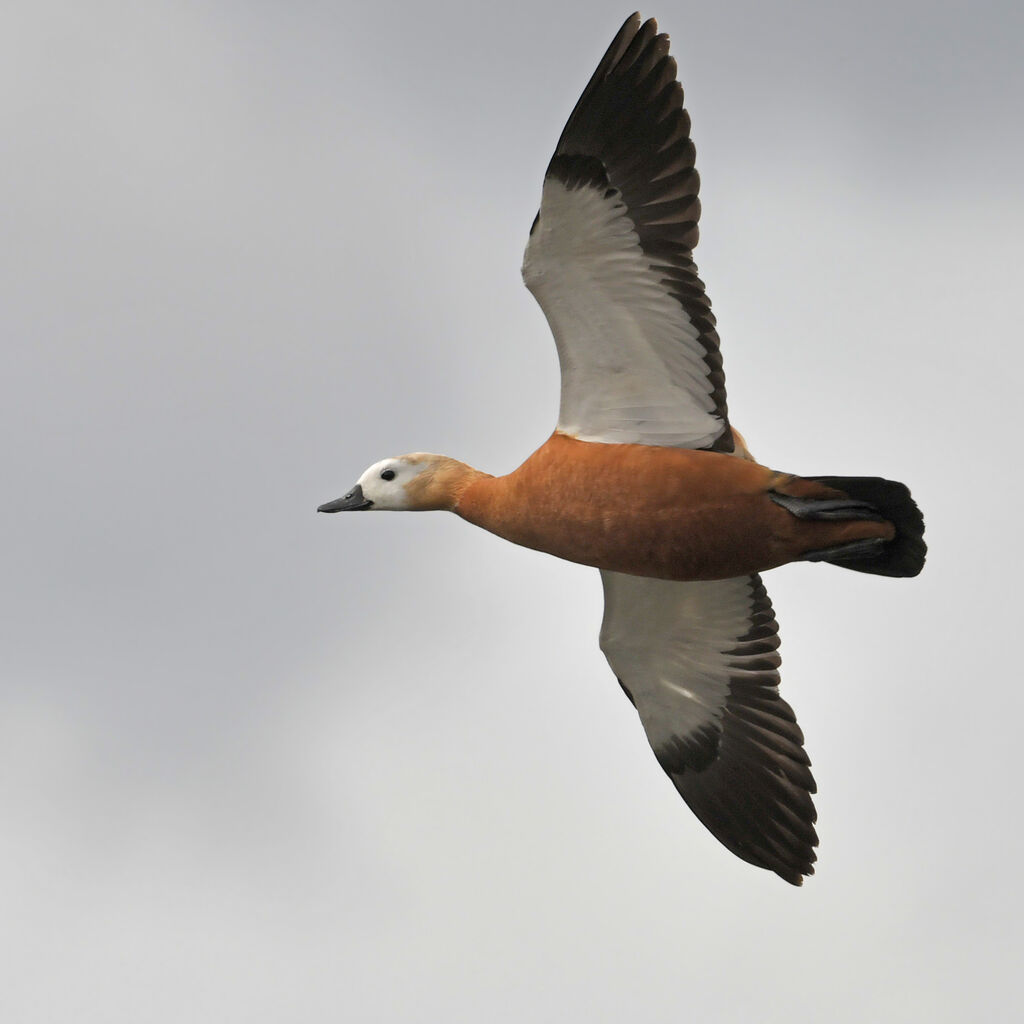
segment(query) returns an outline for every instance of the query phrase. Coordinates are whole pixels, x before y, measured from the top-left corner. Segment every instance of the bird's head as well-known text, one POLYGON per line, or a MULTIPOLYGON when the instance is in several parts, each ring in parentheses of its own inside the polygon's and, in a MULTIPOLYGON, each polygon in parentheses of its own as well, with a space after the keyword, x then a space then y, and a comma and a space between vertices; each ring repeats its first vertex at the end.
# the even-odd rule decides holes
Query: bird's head
POLYGON ((480 474, 468 466, 446 456, 424 453, 412 453, 403 456, 388 458, 373 464, 361 475, 355 486, 342 497, 320 506, 317 511, 327 513, 368 510, 407 511, 453 510, 462 490, 472 477, 480 474))

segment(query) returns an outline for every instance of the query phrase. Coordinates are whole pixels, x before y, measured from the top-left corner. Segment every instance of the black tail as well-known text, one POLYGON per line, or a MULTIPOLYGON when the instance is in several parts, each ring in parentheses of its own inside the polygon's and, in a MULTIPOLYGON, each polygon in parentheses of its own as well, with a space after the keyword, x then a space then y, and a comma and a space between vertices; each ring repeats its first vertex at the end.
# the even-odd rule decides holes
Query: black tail
POLYGON ((894 577, 914 577, 923 569, 927 548, 923 539, 924 527, 923 517, 905 484, 876 477, 840 477, 818 476, 804 478, 845 493, 853 500, 832 499, 820 500, 794 498, 773 494, 772 498, 799 518, 818 519, 883 519, 893 523, 897 532, 892 541, 858 541, 806 554, 805 560, 822 561, 857 571, 894 577))

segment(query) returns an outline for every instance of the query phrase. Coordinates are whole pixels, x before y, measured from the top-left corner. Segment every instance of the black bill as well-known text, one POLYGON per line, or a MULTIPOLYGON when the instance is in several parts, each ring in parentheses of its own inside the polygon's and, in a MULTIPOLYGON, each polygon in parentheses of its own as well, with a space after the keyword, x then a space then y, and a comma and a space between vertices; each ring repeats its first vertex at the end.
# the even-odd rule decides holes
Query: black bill
POLYGON ((365 499, 361 485, 356 485, 353 489, 342 497, 326 503, 318 507, 317 512, 332 513, 344 511, 352 511, 369 509, 373 504, 372 500, 365 499))

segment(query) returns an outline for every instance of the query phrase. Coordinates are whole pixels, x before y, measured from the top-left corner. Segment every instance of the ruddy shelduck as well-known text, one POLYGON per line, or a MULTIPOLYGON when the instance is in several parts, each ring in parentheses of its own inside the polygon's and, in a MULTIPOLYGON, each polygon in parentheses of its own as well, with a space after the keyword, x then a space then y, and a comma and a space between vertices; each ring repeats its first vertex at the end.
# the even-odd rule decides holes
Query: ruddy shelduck
POLYGON ((796 560, 822 561, 867 573, 914 577, 924 565, 923 520, 905 485, 877 478, 800 477, 759 466, 729 422, 716 321, 693 260, 700 208, 690 124, 667 36, 634 14, 618 32, 570 116, 546 173, 523 264, 523 276, 551 325, 561 365, 560 414, 554 434, 514 472, 497 478, 445 456, 417 453, 375 462, 344 497, 319 507, 322 512, 365 510, 445 510, 512 542, 601 570, 606 599, 600 646, 639 716, 658 761, 701 822, 734 854, 797 885, 813 871, 816 815, 811 796, 816 789, 794 713, 780 695, 777 621, 758 573, 796 560))

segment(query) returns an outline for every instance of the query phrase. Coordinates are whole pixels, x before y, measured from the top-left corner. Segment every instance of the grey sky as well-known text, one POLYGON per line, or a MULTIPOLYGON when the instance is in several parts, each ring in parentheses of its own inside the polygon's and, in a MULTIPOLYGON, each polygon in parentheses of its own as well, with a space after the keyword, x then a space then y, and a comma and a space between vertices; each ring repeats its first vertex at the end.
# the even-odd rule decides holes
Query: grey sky
POLYGON ((797 710, 819 785, 820 872, 799 891, 730 857, 695 821, 664 777, 596 645, 601 596, 597 573, 508 546, 446 515, 316 517, 373 460, 410 450, 443 451, 495 473, 511 469, 545 439, 556 418, 558 365, 545 322, 517 275, 544 168, 567 114, 628 8, 602 1, 583 4, 122 3, 9 5, 0 16, 0 303, 5 556, 0 632, 0 879, 3 895, 1 1016, 7 1021, 598 1021, 828 1022, 1008 1020, 1019 997, 1024 836, 1019 819, 1018 527, 1020 187, 1023 14, 1011 3, 674 3, 648 9, 671 35, 694 125, 704 205, 698 261, 719 321, 732 416, 763 463, 799 473, 875 473, 907 481, 926 514, 931 561, 918 581, 883 581, 820 566, 786 567, 765 577, 782 628, 784 693, 797 710))

